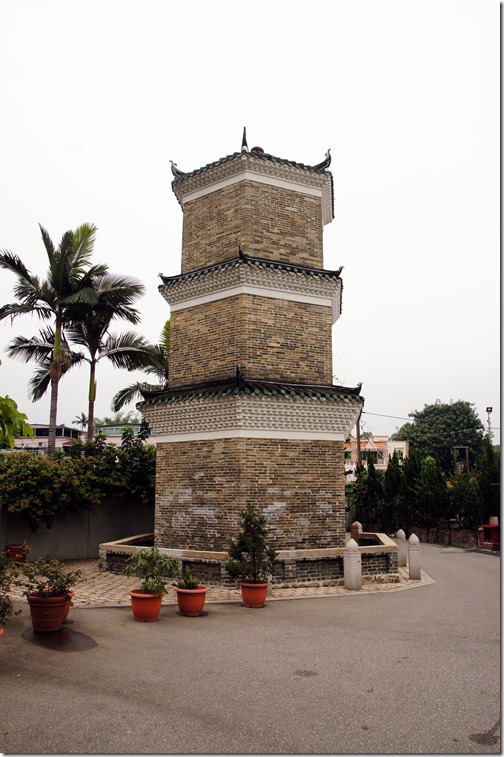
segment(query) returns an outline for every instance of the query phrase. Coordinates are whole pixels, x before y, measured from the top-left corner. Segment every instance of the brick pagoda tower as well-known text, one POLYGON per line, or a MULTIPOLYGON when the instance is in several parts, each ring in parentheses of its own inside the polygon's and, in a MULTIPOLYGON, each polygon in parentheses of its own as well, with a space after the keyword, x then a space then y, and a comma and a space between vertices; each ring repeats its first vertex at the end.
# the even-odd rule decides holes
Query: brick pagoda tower
MULTIPOLYGON (((345 485, 343 445, 362 408, 360 389, 332 385, 332 326, 341 313, 342 272, 323 269, 323 225, 333 220, 333 187, 328 158, 314 168, 267 154, 260 148, 248 149, 244 136, 243 150, 186 174, 174 168, 173 190, 183 210, 182 274, 163 278, 160 292, 171 308, 171 340, 169 358, 169 389, 156 393, 145 392, 139 407, 156 437, 157 458, 155 544, 196 563, 194 571, 208 583, 224 580, 222 561, 238 526, 239 512, 251 501, 267 516, 272 543, 281 555, 278 582, 297 574, 292 562, 324 556, 345 545, 345 485)), ((333 567, 321 571, 335 576, 333 567)))

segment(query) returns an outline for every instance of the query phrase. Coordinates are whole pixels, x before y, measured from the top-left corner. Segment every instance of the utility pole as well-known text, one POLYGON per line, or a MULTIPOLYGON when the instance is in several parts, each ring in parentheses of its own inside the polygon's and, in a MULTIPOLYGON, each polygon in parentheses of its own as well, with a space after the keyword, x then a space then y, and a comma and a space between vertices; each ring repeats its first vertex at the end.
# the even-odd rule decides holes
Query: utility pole
POLYGON ((361 449, 360 426, 360 422, 362 411, 362 407, 361 407, 356 426, 356 432, 357 454, 357 463, 360 467, 362 464, 361 449))
POLYGON ((493 407, 487 407, 486 410, 487 414, 488 432, 488 439, 491 440, 491 431, 490 414, 492 413, 493 407))

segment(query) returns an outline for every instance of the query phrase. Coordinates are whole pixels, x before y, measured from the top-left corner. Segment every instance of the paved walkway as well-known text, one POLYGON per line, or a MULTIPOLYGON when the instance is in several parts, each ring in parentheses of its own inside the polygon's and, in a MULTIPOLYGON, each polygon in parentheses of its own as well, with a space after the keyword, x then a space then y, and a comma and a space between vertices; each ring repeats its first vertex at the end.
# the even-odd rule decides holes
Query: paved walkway
MULTIPOLYGON (((75 593, 73 604, 77 607, 116 607, 130 604, 129 590, 138 585, 138 578, 99 571, 98 560, 64 561, 70 570, 81 570, 82 576, 74 589, 75 593)), ((295 588, 272 588, 268 600, 299 599, 313 597, 345 595, 355 595, 356 591, 351 591, 342 586, 312 586, 295 588)), ((422 581, 410 581, 407 569, 399 568, 399 582, 372 581, 364 580, 361 593, 395 591, 416 587, 426 583, 432 583, 432 579, 422 571, 422 581)), ((240 590, 233 589, 209 587, 206 599, 206 603, 242 602, 240 590)), ((163 605, 177 605, 175 590, 171 586, 163 599, 163 605)), ((17 599, 23 596, 20 588, 12 587, 11 596, 17 599)))

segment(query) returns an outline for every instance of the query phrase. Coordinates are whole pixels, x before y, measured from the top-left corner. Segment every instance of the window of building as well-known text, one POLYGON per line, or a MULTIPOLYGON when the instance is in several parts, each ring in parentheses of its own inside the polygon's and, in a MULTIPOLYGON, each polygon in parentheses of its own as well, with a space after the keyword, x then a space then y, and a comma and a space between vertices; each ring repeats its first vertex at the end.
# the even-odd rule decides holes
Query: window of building
POLYGON ((394 449, 394 454, 397 456, 398 460, 402 460, 404 455, 403 449, 394 449))
POLYGON ((373 450, 367 450, 362 452, 362 460, 363 460, 370 462, 372 462, 375 466, 378 462, 378 452, 373 450))

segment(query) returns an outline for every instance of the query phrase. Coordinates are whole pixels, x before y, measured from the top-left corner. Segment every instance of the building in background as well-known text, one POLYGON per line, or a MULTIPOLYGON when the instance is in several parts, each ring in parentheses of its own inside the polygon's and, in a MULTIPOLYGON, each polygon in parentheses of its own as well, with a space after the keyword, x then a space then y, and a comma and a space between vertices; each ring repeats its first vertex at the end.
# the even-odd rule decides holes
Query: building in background
MULTIPOLYGON (((49 424, 30 424, 34 431, 34 438, 26 437, 21 437, 14 439, 15 449, 31 451, 36 451, 41 454, 46 454, 47 452, 49 429, 49 424)), ((85 435, 81 430, 62 424, 56 427, 56 450, 61 450, 75 441, 81 439, 83 440, 85 435)))
MULTIPOLYGON (((377 470, 385 471, 392 456, 396 454, 400 462, 408 456, 409 452, 409 441, 392 441, 388 436, 382 435, 370 435, 361 437, 361 457, 363 466, 367 468, 368 461, 371 461, 377 470)), ((357 442, 356 438, 350 435, 345 444, 345 463, 346 485, 352 484, 356 480, 355 473, 355 469, 357 465, 357 442)))

